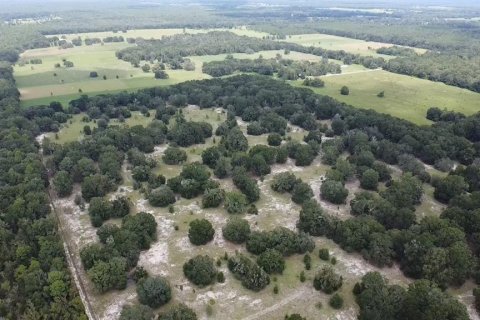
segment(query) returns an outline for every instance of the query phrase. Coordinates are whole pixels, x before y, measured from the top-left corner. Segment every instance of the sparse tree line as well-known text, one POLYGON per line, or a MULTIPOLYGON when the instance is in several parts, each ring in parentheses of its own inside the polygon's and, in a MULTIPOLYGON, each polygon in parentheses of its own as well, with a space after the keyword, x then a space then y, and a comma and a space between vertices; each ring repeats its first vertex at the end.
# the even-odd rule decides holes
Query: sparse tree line
POLYGON ((203 72, 215 77, 230 75, 236 72, 252 72, 264 75, 272 75, 277 74, 280 79, 291 80, 304 79, 309 76, 320 76, 329 73, 341 73, 340 65, 333 63, 329 63, 328 60, 320 62, 298 61, 284 59, 280 57, 269 59, 258 58, 253 60, 249 59, 236 59, 229 55, 224 61, 215 61, 204 63, 202 67, 203 72))

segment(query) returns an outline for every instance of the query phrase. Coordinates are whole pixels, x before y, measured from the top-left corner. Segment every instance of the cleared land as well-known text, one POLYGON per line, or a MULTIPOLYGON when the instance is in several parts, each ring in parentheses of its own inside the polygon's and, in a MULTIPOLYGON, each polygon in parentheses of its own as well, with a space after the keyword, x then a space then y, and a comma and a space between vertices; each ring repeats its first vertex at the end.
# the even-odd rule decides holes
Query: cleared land
MULTIPOLYGON (((321 77, 325 82, 325 87, 312 89, 317 93, 330 96, 353 106, 368 109, 372 109, 414 122, 418 124, 427 124, 431 122, 425 118, 427 109, 434 106, 464 113, 468 115, 480 111, 480 94, 468 90, 446 85, 441 83, 393 73, 381 70, 321 77), (348 96, 339 94, 342 86, 349 86, 350 92, 348 96), (382 90, 385 94, 384 98, 376 97, 382 90)), ((296 82, 296 85, 301 85, 301 82, 296 82)))

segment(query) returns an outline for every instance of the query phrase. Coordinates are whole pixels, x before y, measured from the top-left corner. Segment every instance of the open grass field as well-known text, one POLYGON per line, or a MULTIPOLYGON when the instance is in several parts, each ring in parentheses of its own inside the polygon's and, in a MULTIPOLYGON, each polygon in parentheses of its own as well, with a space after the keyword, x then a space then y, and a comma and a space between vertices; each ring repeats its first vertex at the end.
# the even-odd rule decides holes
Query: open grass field
MULTIPOLYGON (((22 55, 22 59, 27 60, 40 57, 44 63, 37 65, 33 65, 15 66, 15 76, 21 95, 22 105, 26 106, 46 104, 52 101, 58 101, 65 105, 71 100, 76 98, 83 94, 98 94, 107 92, 132 91, 141 88, 174 84, 190 80, 197 80, 211 78, 202 72, 202 64, 206 62, 224 60, 227 54, 200 56, 194 56, 188 57, 194 62, 196 67, 195 71, 175 70, 168 70, 169 78, 164 80, 155 79, 153 73, 145 73, 141 69, 133 67, 130 63, 117 59, 115 55, 116 51, 129 45, 125 43, 84 46, 61 50, 57 48, 52 48, 29 50, 22 55), (54 68, 55 63, 62 63, 62 58, 74 62, 74 68, 54 68), (99 78, 89 78, 90 71, 98 71, 99 78), (108 79, 103 79, 104 74, 108 79)), ((287 56, 280 50, 268 50, 252 54, 238 53, 233 54, 234 58, 247 59, 255 59, 261 55, 265 58, 274 58, 278 53, 288 59, 297 60, 319 61, 323 58, 314 55, 297 52, 290 52, 287 56)), ((356 65, 342 67, 342 72, 347 73, 365 70, 364 66, 356 65)), ((340 61, 330 60, 340 64, 340 61)))
MULTIPOLYGON (((345 51, 366 56, 382 57, 386 59, 391 59, 393 56, 378 54, 376 53, 376 49, 383 47, 389 47, 393 46, 392 44, 377 42, 372 42, 350 38, 323 34, 304 34, 300 35, 293 35, 288 37, 286 41, 295 43, 306 46, 312 46, 332 50, 345 50, 345 51)), ((417 53, 422 54, 426 52, 426 49, 414 48, 417 53)))
MULTIPOLYGON (((425 118, 427 109, 434 106, 464 113, 468 115, 480 111, 480 94, 468 90, 446 85, 442 83, 396 74, 381 70, 370 71, 321 77, 325 82, 325 87, 312 89, 317 93, 330 96, 353 106, 374 110, 411 121, 418 124, 428 124, 431 122, 425 118), (340 88, 345 85, 350 88, 350 94, 346 96, 340 94, 340 88), (377 95, 381 91, 385 91, 385 97, 380 99, 377 95)), ((301 85, 301 81, 294 84, 301 85)))
POLYGON ((128 30, 125 32, 116 32, 111 31, 82 33, 66 34, 59 34, 54 36, 60 37, 64 36, 67 40, 71 41, 71 40, 79 37, 83 40, 87 38, 98 38, 102 39, 107 37, 122 36, 125 38, 138 38, 138 37, 146 39, 160 39, 165 36, 171 36, 176 34, 187 33, 193 34, 198 33, 203 33, 213 31, 229 31, 239 35, 253 37, 262 37, 268 35, 268 33, 252 30, 245 27, 237 27, 229 29, 223 28, 214 28, 210 29, 206 28, 202 29, 180 28, 148 29, 142 29, 128 30))

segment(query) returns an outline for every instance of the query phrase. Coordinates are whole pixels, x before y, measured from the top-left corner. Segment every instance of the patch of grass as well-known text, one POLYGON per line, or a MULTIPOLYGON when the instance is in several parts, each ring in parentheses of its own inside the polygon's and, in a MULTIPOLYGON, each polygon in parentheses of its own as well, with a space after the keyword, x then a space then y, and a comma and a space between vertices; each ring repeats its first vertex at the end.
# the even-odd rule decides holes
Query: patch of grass
MULTIPOLYGON (((306 46, 320 47, 331 50, 345 50, 345 51, 366 56, 382 57, 386 59, 391 59, 393 56, 378 54, 376 53, 376 49, 383 47, 389 47, 393 46, 392 44, 377 42, 372 42, 350 38, 323 34, 303 34, 299 35, 293 35, 287 38, 285 41, 291 42, 306 46)), ((426 49, 414 48, 416 52, 421 54, 426 52, 426 49)))
MULTIPOLYGON (((408 120, 417 124, 430 124, 431 122, 425 118, 428 108, 435 106, 463 113, 469 115, 478 112, 478 103, 480 99, 480 94, 468 90, 446 85, 441 83, 393 73, 381 70, 374 71, 321 77, 325 82, 325 88, 313 88, 314 92, 333 97, 341 101, 356 107, 370 109, 408 120), (342 86, 347 86, 350 90, 350 94, 346 96, 339 93, 342 86), (386 92, 384 98, 380 98, 376 95, 382 91, 386 92)), ((293 83, 299 87, 302 83, 298 81, 293 83)))

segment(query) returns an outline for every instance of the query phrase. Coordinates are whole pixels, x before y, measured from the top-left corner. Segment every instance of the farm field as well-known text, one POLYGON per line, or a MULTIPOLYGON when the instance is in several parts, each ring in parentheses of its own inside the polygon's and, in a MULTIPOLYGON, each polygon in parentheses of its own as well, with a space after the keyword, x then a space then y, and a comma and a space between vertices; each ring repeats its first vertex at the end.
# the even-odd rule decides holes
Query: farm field
MULTIPOLYGON (((317 93, 330 96, 359 108, 373 109, 379 112, 385 113, 420 124, 428 124, 431 122, 425 118, 427 109, 434 106, 457 111, 469 115, 479 111, 480 105, 480 94, 468 90, 446 85, 442 83, 392 73, 382 70, 370 71, 321 77, 325 82, 325 87, 312 89, 317 93), (340 95, 341 86, 347 86, 350 90, 349 96, 340 95), (384 98, 376 97, 382 90, 385 94, 384 98)), ((294 84, 301 85, 301 81, 294 84)))
MULTIPOLYGON (((376 53, 376 49, 383 47, 389 47, 393 46, 392 44, 379 42, 373 42, 344 37, 336 36, 325 34, 303 34, 299 35, 288 36, 286 41, 306 46, 312 46, 332 50, 342 50, 356 54, 367 56, 382 57, 386 59, 390 59, 394 56, 385 55, 376 53)), ((426 49, 413 48, 417 53, 422 54, 426 52, 426 49)))

